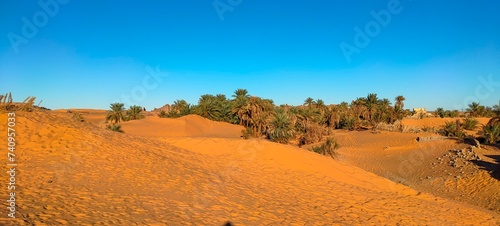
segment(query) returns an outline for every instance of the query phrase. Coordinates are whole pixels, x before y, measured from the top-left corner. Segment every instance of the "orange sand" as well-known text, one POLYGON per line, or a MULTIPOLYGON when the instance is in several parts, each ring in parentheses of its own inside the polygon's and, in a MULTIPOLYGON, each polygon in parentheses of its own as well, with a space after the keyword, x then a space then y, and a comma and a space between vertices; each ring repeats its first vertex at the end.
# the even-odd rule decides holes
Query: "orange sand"
MULTIPOLYGON (((273 143, 261 139, 245 140, 239 138, 241 127, 190 116, 178 119, 163 119, 152 117, 142 120, 123 123, 125 134, 107 131, 97 122, 75 122, 70 119, 70 114, 54 112, 36 112, 32 113, 18 113, 17 135, 18 172, 18 218, 14 221, 5 218, 6 213, 0 216, 0 224, 19 225, 92 225, 96 224, 111 225, 166 225, 221 225, 228 220, 237 225, 297 225, 408 224, 454 225, 459 224, 498 225, 500 221, 496 214, 484 210, 417 191, 351 165, 292 146, 273 143)), ((2 113, 0 117, 0 132, 5 135, 6 115, 2 113)), ((345 142, 360 143, 345 135, 345 142)), ((0 175, 0 181, 8 181, 6 173, 0 175)), ((1 200, 8 198, 5 189, 0 195, 1 200)), ((371 144, 361 142, 360 147, 368 148, 371 144)), ((383 140, 378 140, 376 145, 382 145, 383 140)), ((413 141, 402 140, 403 145, 413 141)))

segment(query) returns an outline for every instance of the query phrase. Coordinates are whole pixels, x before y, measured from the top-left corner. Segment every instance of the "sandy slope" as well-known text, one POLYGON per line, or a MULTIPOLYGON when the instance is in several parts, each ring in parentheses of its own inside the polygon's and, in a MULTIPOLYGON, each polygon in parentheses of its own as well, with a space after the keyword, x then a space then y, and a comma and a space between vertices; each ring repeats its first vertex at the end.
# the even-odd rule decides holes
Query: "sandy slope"
POLYGON ((212 121, 196 115, 189 115, 177 119, 153 117, 148 117, 142 120, 129 121, 122 124, 122 128, 126 133, 135 135, 144 136, 181 137, 223 137, 227 138, 236 137, 240 137, 243 127, 226 123, 212 121))
MULTIPOLYGON (((130 134, 140 129, 143 122, 143 131, 158 129, 152 121, 145 120, 123 125, 129 134, 122 134, 104 130, 90 123, 80 123, 69 120, 69 115, 54 113, 18 113, 18 134, 19 180, 18 219, 13 221, 0 217, 0 224, 48 224, 91 225, 95 224, 118 225, 147 224, 168 225, 220 225, 228 220, 238 225, 277 225, 388 224, 430 224, 439 225, 456 224, 499 225, 499 219, 490 213, 430 195, 421 193, 358 168, 294 147, 276 144, 263 140, 241 140, 237 129, 231 137, 224 126, 219 133, 212 132, 203 137, 203 131, 184 130, 189 132, 180 137, 157 136, 139 136, 130 134), (223 138, 214 137, 221 133, 223 138)), ((201 120, 198 126, 204 128, 217 127, 216 123, 201 120)), ((172 126, 182 126, 182 120, 199 120, 187 118, 172 121, 172 126)), ((0 181, 7 181, 6 174, 0 174, 0 181)), ((1 123, 0 130, 5 135, 5 123, 1 123)), ((6 122, 5 114, 0 115, 0 122, 6 122)), ((0 198, 5 200, 7 194, 2 192, 0 198)))

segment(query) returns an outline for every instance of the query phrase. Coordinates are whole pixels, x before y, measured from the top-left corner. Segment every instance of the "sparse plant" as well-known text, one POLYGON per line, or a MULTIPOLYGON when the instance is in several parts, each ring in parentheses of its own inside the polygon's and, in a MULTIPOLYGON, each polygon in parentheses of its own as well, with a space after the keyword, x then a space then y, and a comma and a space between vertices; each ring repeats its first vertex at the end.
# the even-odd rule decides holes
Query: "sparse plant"
POLYGON ((33 107, 35 103, 36 97, 30 96, 26 98, 23 102, 20 108, 20 110, 25 111, 31 112, 33 111, 33 107))
POLYGON ((112 131, 117 132, 123 133, 124 132, 121 128, 121 125, 117 124, 109 124, 108 126, 107 124, 107 129, 112 131))
POLYGON ((85 122, 85 120, 81 113, 76 111, 74 112, 73 113, 71 117, 74 120, 80 122, 85 122))
POLYGON ((12 110, 15 106, 13 104, 12 94, 9 92, 4 95, 0 95, 0 109, 7 110, 7 111, 12 110))
POLYGON ((439 131, 435 128, 437 127, 425 126, 421 129, 423 132, 433 133, 437 133, 439 131))
POLYGON ((500 141, 500 124, 496 124, 498 125, 485 125, 483 128, 483 133, 486 139, 486 142, 490 144, 494 144, 500 141))
POLYGON ((500 141, 500 117, 495 117, 491 119, 490 120, 483 128, 483 130, 482 132, 485 137, 487 143, 492 144, 494 144, 500 141))
POLYGON ((327 138, 327 139, 324 143, 319 146, 316 146, 311 149, 311 151, 324 155, 328 155, 334 158, 337 156, 337 151, 336 151, 339 147, 339 145, 337 141, 333 138, 327 138))
POLYGON ((400 130, 401 133, 420 133, 421 131, 420 127, 416 126, 405 125, 401 125, 400 130))
POLYGON ((463 128, 467 130, 472 130, 476 129, 477 125, 478 127, 479 121, 476 119, 471 117, 467 117, 466 119, 465 117, 463 124, 463 128))
POLYGON ((168 115, 164 110, 160 110, 162 111, 158 114, 158 117, 163 118, 167 118, 168 116, 168 115))
POLYGON ((455 121, 446 122, 444 126, 443 126, 441 130, 441 134, 448 137, 453 137, 462 138, 465 136, 465 132, 464 132, 462 123, 458 119, 455 121))
POLYGON ((252 128, 248 127, 246 128, 241 131, 242 135, 243 138, 246 139, 251 139, 249 138, 253 137, 253 132, 252 128))

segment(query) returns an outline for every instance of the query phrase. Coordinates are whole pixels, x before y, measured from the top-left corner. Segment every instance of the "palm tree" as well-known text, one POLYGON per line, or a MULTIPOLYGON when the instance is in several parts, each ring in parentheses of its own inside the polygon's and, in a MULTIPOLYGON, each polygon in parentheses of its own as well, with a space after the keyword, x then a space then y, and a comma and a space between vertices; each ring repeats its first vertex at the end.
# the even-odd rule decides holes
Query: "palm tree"
POLYGON ((270 123, 269 128, 267 132, 267 137, 272 141, 280 143, 288 143, 291 138, 292 138, 293 134, 293 125, 288 116, 284 111, 285 110, 280 109, 275 113, 273 118, 270 123))
POLYGON ((499 104, 493 106, 493 110, 497 116, 500 116, 500 102, 499 100, 499 104))
POLYGON ((235 99, 239 98, 243 98, 247 99, 249 98, 248 91, 245 89, 239 89, 235 90, 233 95, 231 96, 234 97, 235 99))
POLYGON ((444 118, 445 116, 445 112, 443 108, 440 107, 436 109, 435 114, 441 118, 444 118))
POLYGON ((404 96, 400 95, 395 98, 395 107, 397 111, 402 110, 403 110, 404 106, 404 102, 406 99, 404 96))
POLYGON ((131 106, 130 107, 126 114, 128 117, 128 119, 133 120, 139 119, 144 117, 144 116, 140 114, 143 109, 142 107, 135 105, 131 106))
POLYGON ((314 99, 310 97, 308 97, 304 102, 304 104, 306 107, 307 105, 310 110, 312 107, 315 103, 314 99))
POLYGON ((220 120, 221 113, 221 109, 220 108, 217 104, 217 100, 215 96, 208 94, 206 94, 201 96, 198 102, 198 112, 197 112, 200 116, 213 120, 220 120))
POLYGON ((468 105, 467 111, 470 115, 472 117, 476 117, 480 114, 481 108, 481 107, 480 103, 476 102, 472 102, 472 103, 468 105))
POLYGON ((106 118, 106 122, 111 121, 114 123, 118 123, 125 120, 124 113, 125 110, 124 105, 123 103, 114 103, 110 105, 111 110, 109 111, 108 112, 106 118))
POLYGON ((174 112, 180 116, 188 115, 190 112, 191 108, 190 104, 188 104, 186 100, 180 99, 182 100, 176 100, 172 106, 172 111, 170 112, 174 112))
POLYGON ((368 113, 369 120, 372 125, 374 125, 374 117, 379 100, 376 93, 371 93, 369 95, 368 93, 366 100, 365 105, 367 109, 368 113))

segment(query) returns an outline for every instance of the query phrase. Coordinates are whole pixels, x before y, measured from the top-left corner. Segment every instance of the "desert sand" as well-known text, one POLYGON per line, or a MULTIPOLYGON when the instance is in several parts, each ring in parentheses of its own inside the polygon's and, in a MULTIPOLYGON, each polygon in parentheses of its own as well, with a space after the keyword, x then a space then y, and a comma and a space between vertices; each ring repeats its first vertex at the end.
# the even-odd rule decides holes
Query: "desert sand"
MULTIPOLYGON (((105 111, 89 111, 82 113, 87 122, 72 121, 65 111, 17 113, 18 197, 17 219, 7 219, 5 212, 0 217, 1 225, 222 225, 229 220, 235 225, 397 225, 499 225, 498 179, 494 179, 483 169, 465 179, 454 179, 455 174, 436 177, 436 171, 450 169, 443 165, 432 168, 432 160, 460 144, 449 140, 423 143, 416 142, 417 134, 354 132, 339 131, 335 134, 341 144, 340 155, 336 160, 290 145, 283 145, 260 139, 243 140, 239 135, 243 127, 213 121, 191 115, 176 119, 162 119, 152 115, 142 120, 122 123, 124 134, 105 130, 103 125, 105 111), (468 190, 464 195, 480 201, 489 200, 487 204, 470 202, 454 195, 468 190), (433 190, 432 186, 441 186, 444 182, 443 188, 433 190), (456 189, 450 193, 445 190, 456 189)), ((8 181, 7 174, 2 173, 0 181, 8 181)), ((5 135, 6 127, 2 122, 0 132, 5 135)), ((0 198, 6 201, 8 193, 2 192, 0 198)), ((1 113, 0 121, 6 122, 6 114, 1 113)), ((497 150, 485 149, 481 154, 497 150)))

